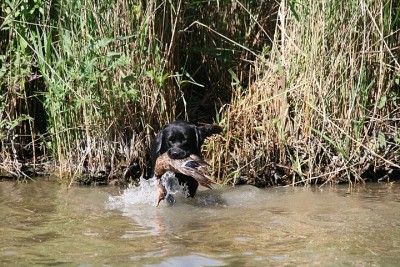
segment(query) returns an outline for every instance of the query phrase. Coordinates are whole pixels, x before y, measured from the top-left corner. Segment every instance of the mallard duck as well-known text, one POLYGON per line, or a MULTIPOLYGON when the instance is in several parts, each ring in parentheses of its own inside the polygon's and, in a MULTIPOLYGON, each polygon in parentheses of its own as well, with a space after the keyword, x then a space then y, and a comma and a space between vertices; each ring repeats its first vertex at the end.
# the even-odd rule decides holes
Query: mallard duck
POLYGON ((209 170, 210 165, 205 161, 199 157, 195 155, 190 155, 189 157, 182 159, 171 159, 166 152, 157 158, 154 171, 155 175, 157 179, 157 206, 159 205, 160 201, 164 199, 166 195, 166 191, 165 187, 161 184, 161 176, 168 171, 177 173, 181 173, 192 177, 201 185, 210 189, 212 189, 212 184, 215 183, 211 180, 211 176, 209 170))

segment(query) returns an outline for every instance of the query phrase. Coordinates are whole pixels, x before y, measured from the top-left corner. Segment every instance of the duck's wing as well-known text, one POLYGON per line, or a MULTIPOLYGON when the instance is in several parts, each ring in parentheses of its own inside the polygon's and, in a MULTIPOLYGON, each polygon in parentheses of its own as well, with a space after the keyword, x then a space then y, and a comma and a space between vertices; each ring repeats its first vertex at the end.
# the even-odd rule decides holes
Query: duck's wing
POLYGON ((212 184, 215 183, 211 180, 211 176, 209 172, 207 167, 194 161, 188 161, 179 168, 177 170, 182 173, 184 174, 192 177, 199 182, 202 186, 212 189, 212 184))
POLYGON ((195 155, 191 155, 184 159, 170 159, 171 164, 171 168, 174 168, 174 171, 193 177, 196 180, 203 186, 212 189, 212 184, 214 183, 211 179, 211 175, 209 171, 210 165, 205 161, 199 157, 195 155))
POLYGON ((199 161, 192 160, 188 160, 184 162, 183 161, 182 167, 195 169, 200 172, 206 175, 210 176, 209 168, 212 166, 207 163, 207 162, 203 160, 199 161))
POLYGON ((203 165, 199 162, 192 160, 187 161, 183 162, 182 166, 188 168, 196 169, 200 169, 200 168, 205 165, 203 165))
POLYGON ((214 182, 212 181, 210 176, 206 176, 201 173, 200 172, 191 170, 189 175, 195 179, 201 185, 210 189, 213 189, 212 184, 214 184, 214 182))
POLYGON ((190 161, 194 161, 201 165, 202 165, 206 166, 211 167, 211 165, 200 157, 196 155, 193 154, 191 155, 187 158, 189 162, 190 161))

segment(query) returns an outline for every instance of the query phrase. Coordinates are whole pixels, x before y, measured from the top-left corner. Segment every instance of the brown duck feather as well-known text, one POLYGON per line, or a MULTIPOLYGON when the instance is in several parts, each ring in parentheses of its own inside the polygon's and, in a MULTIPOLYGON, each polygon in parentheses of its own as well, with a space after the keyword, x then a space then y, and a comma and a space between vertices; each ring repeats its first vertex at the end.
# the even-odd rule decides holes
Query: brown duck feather
POLYGON ((157 183, 156 188, 157 186, 156 199, 156 206, 158 207, 160 202, 164 199, 165 199, 167 193, 166 189, 163 184, 162 186, 161 179, 157 179, 157 183))
POLYGON ((193 177, 201 185, 210 189, 212 189, 212 184, 214 183, 211 179, 211 175, 209 171, 210 165, 200 157, 195 155, 190 155, 189 157, 182 159, 171 159, 166 152, 157 158, 155 166, 155 175, 158 179, 157 190, 157 207, 159 202, 165 198, 165 187, 161 183, 160 178, 165 172, 170 171, 177 173, 181 173, 193 177))

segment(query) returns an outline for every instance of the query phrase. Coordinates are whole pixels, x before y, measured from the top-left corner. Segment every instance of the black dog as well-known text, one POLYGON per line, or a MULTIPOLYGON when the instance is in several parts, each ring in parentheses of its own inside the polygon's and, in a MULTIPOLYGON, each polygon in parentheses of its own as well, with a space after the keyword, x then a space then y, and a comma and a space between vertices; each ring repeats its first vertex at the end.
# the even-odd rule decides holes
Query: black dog
MULTIPOLYGON (((184 121, 177 120, 164 126, 157 136, 151 148, 151 158, 154 171, 155 162, 158 156, 166 152, 167 152, 170 158, 177 159, 185 158, 192 154, 194 154, 201 157, 201 147, 205 139, 214 134, 222 133, 222 127, 215 125, 209 125, 197 126, 184 121)), ((179 173, 175 175, 178 179, 180 184, 186 184, 188 189, 189 196, 194 197, 197 191, 198 183, 194 178, 179 173)))

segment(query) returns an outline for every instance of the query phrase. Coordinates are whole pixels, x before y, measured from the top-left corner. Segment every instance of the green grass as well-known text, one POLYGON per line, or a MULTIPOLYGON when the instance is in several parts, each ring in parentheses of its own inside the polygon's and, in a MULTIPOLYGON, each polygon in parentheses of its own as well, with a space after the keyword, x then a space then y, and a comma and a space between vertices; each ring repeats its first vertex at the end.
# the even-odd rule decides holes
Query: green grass
POLYGON ((138 1, 76 0, 72 2, 37 0, 1 1, 0 26, 0 175, 9 174, 17 177, 26 175, 26 164, 36 173, 48 167, 48 162, 54 162, 61 176, 76 178, 86 173, 92 178, 104 173, 108 180, 115 178, 127 179, 145 173, 148 166, 148 150, 155 133, 166 123, 177 118, 198 122, 218 121, 225 129, 224 135, 211 138, 203 149, 211 163, 217 180, 229 184, 248 183, 260 185, 291 184, 363 179, 362 175, 372 169, 398 168, 400 134, 398 130, 400 73, 400 4, 395 1, 261 1, 138 1), (132 168, 136 170, 136 175, 130 175, 132 168))

